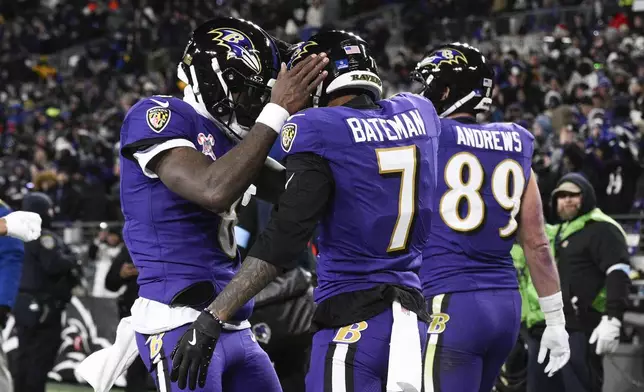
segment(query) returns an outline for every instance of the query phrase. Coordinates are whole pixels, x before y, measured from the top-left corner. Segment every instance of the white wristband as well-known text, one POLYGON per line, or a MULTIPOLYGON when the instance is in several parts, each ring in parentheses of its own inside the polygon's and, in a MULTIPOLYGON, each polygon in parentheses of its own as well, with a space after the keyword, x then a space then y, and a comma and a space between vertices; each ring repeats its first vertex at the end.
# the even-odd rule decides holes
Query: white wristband
POLYGON ((552 295, 546 297, 542 297, 538 299, 540 306, 541 310, 545 313, 547 313, 563 309, 563 300, 561 291, 560 291, 552 295))
POLYGON ((545 317, 546 325, 561 325, 565 324, 565 317, 563 311, 563 300, 561 291, 547 297, 539 298, 538 300, 542 311, 545 317))
POLYGON ((550 312, 544 312, 545 322, 547 327, 548 326, 565 325, 565 316, 562 308, 561 310, 550 312))
POLYGON ((285 109, 278 105, 273 103, 269 103, 264 106, 262 111, 255 121, 266 125, 277 132, 279 134, 283 125, 290 116, 289 112, 285 109))

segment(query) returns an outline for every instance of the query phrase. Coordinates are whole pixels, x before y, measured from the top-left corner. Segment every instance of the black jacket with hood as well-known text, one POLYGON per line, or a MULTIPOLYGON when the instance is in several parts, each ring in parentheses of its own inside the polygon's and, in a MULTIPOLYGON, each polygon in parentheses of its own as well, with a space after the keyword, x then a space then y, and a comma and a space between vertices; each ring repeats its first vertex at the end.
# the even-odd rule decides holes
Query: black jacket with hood
MULTIPOLYGON (((566 314, 568 329, 580 329, 589 333, 598 325, 602 315, 591 306, 603 287, 607 287, 605 314, 622 320, 623 314, 627 306, 630 283, 628 275, 621 269, 615 269, 606 274, 612 266, 619 264, 629 265, 630 257, 624 235, 612 222, 589 220, 582 229, 562 240, 558 231, 554 244, 566 314)), ((582 190, 582 202, 579 214, 576 219, 596 209, 596 198, 594 190, 589 181, 580 173, 569 173, 558 180, 557 187, 564 182, 572 182, 582 190)), ((552 196, 552 205, 555 217, 557 206, 556 195, 552 196)))

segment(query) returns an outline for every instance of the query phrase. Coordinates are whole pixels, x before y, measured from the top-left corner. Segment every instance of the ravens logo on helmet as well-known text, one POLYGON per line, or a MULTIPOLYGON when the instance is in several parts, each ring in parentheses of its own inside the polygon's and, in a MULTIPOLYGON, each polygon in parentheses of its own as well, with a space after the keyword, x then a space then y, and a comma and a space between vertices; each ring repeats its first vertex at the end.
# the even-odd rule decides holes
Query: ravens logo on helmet
POLYGON ((494 72, 484 56, 478 49, 464 43, 449 43, 437 47, 430 51, 417 65, 410 78, 423 86, 420 93, 432 101, 438 113, 443 117, 456 112, 474 115, 479 112, 488 111, 492 101, 491 97, 494 85, 494 72))

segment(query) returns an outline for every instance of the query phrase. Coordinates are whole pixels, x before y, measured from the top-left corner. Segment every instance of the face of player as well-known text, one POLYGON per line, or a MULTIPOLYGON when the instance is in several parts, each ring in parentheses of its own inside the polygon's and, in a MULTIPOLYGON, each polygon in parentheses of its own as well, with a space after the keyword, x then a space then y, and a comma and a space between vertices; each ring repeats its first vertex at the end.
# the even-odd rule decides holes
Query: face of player
POLYGON ((581 194, 577 193, 573 193, 561 192, 557 199, 557 211, 559 218, 564 221, 568 221, 576 218, 581 207, 582 199, 581 194))

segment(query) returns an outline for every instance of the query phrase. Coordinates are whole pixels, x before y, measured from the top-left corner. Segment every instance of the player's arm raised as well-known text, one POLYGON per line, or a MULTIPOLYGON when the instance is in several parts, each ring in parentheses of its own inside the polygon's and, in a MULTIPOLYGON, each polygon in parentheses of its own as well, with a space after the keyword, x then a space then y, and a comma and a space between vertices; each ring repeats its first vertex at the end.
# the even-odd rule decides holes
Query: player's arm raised
POLYGON ((541 198, 534 173, 531 173, 527 188, 522 198, 519 226, 519 240, 524 252, 532 281, 539 296, 539 305, 545 316, 546 328, 541 338, 538 362, 542 364, 549 349, 550 357, 544 371, 550 376, 563 367, 568 361, 570 357, 570 351, 567 333, 565 327, 565 317, 563 311, 563 301, 557 268, 552 255, 548 239, 545 230, 541 198))
POLYGON ((146 167, 155 173, 168 188, 184 198, 215 212, 222 212, 228 210, 231 204, 243 194, 264 164, 269 151, 288 116, 297 112, 308 102, 311 93, 323 80, 327 74, 323 69, 328 61, 325 54, 311 57, 287 71, 284 64, 272 89, 271 96, 271 103, 267 105, 248 135, 230 151, 214 161, 192 148, 180 147, 170 149, 154 157, 146 167))

